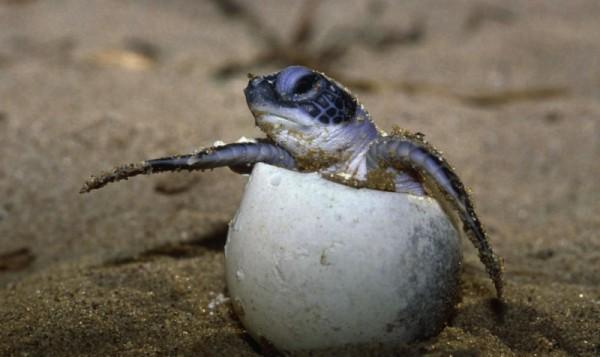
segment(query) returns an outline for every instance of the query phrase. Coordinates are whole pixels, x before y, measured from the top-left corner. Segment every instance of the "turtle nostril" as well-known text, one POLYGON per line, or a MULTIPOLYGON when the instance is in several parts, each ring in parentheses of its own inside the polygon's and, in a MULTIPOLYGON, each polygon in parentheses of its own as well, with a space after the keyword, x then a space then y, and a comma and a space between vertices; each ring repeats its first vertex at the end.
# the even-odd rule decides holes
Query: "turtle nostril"
POLYGON ((251 79, 250 79, 249 83, 249 87, 256 87, 264 80, 260 77, 255 77, 251 79))

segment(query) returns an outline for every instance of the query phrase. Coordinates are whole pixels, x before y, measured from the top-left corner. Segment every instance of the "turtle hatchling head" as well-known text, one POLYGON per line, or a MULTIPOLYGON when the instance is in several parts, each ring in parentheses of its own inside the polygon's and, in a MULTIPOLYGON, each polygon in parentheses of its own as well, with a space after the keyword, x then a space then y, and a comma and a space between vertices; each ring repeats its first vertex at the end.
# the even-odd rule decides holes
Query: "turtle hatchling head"
POLYGON ((297 158, 319 155, 334 161, 346 160, 353 156, 353 149, 362 150, 364 143, 370 141, 377 136, 377 130, 366 112, 353 95, 345 88, 333 80, 318 72, 301 66, 290 66, 276 73, 263 76, 252 77, 245 91, 247 103, 256 120, 256 124, 275 142, 286 149, 297 158))

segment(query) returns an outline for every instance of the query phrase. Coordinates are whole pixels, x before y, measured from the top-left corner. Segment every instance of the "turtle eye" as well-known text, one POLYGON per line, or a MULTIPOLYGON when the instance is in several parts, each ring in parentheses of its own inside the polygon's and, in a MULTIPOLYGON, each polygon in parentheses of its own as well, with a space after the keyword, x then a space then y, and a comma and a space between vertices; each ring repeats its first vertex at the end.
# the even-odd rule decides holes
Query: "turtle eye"
POLYGON ((290 66, 278 73, 275 88, 276 92, 285 100, 302 100, 311 96, 320 78, 318 74, 307 68, 299 66, 290 66))
POLYGON ((316 75, 312 73, 299 78, 294 86, 293 92, 294 94, 301 95, 306 93, 310 91, 315 85, 318 79, 316 75))

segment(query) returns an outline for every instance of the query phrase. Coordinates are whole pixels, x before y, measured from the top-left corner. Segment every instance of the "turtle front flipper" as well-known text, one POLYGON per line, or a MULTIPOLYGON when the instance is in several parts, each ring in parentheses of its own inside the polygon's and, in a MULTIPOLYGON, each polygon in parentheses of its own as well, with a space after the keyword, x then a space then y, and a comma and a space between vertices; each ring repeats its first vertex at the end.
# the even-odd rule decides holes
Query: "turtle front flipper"
POLYGON ((285 150, 279 146, 267 141, 258 141, 256 142, 235 143, 208 148, 193 154, 188 154, 143 161, 139 163, 121 165, 108 172, 104 172, 97 176, 93 176, 84 183, 79 193, 85 193, 102 187, 109 183, 127 179, 142 174, 146 175, 161 172, 187 170, 187 171, 211 169, 219 167, 229 167, 237 173, 249 173, 255 163, 261 162, 284 168, 294 169, 296 165, 292 156, 285 150))
POLYGON ((503 265, 501 260, 492 250, 486 233, 476 213, 471 199, 463 184, 453 169, 436 149, 423 140, 422 136, 404 132, 382 137, 371 144, 366 158, 368 171, 391 167, 403 171, 415 172, 422 180, 427 191, 442 194, 443 198, 457 213, 463 224, 465 232, 478 251, 480 259, 484 265, 494 284, 499 300, 503 295, 503 265))

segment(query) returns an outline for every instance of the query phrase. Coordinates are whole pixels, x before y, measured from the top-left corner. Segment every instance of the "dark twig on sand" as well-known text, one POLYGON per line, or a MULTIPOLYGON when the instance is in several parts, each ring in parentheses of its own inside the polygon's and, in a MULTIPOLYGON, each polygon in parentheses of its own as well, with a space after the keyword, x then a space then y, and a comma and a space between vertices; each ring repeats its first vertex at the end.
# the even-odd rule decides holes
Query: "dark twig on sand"
POLYGON ((315 22, 319 8, 319 1, 313 0, 304 1, 291 36, 287 41, 279 38, 275 32, 267 29, 256 15, 247 7, 233 0, 212 0, 225 15, 242 21, 265 47, 256 57, 244 62, 234 61, 226 63, 216 70, 216 75, 221 78, 225 78, 247 72, 257 67, 268 66, 286 66, 292 63, 317 69, 339 79, 343 82, 349 82, 335 69, 339 63, 340 59, 348 52, 351 47, 358 44, 379 51, 385 50, 393 46, 415 44, 423 40, 425 31, 421 21, 416 22, 405 30, 399 30, 377 26, 381 11, 367 13, 368 18, 359 26, 338 28, 326 37, 320 46, 315 46, 314 39, 317 32, 315 22))

